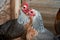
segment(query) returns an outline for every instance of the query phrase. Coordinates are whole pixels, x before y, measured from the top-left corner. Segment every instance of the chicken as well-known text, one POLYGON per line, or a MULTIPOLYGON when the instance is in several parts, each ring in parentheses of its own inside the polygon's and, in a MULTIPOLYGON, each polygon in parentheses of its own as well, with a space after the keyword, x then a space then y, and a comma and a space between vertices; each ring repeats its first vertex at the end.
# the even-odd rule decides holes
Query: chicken
MULTIPOLYGON (((33 10, 35 14, 34 13, 35 16, 33 18, 32 23, 33 29, 34 27, 37 31, 41 32, 44 32, 44 27, 42 17, 40 13, 34 9, 31 10, 33 10)), ((18 19, 18 23, 21 24, 25 25, 25 24, 31 20, 29 20, 29 16, 28 16, 21 10, 20 10, 20 14, 18 19)), ((30 14, 30 16, 31 16, 31 15, 30 14)))
POLYGON ((29 11, 33 11, 34 14, 33 13, 33 17, 34 15, 32 25, 34 29, 35 28, 38 32, 44 32, 44 27, 42 17, 39 11, 35 10, 36 9, 32 9, 29 11))
MULTIPOLYGON (((32 20, 32 27, 35 29, 39 32, 44 32, 44 27, 42 18, 39 12, 34 9, 33 10, 35 11, 35 15, 32 20)), ((20 11, 20 15, 18 19, 18 23, 20 24, 24 24, 23 25, 27 24, 27 22, 31 21, 29 20, 29 16, 25 15, 23 11, 21 9, 20 11)), ((29 27, 29 26, 28 25, 28 27, 29 27)))
POLYGON ((23 24, 27 31, 26 38, 27 36, 27 40, 32 40, 36 35, 37 37, 38 32, 44 32, 44 28, 43 21, 41 15, 37 10, 30 8, 29 7, 27 3, 25 3, 22 5, 22 9, 20 9, 20 14, 18 19, 18 23, 21 24, 23 24))

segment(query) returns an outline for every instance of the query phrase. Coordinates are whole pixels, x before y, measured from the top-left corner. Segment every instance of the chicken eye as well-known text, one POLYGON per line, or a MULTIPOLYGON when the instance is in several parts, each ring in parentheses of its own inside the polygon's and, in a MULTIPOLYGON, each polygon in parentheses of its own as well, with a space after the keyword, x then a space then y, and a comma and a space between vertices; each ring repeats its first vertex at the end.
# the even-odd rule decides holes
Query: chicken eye
POLYGON ((25 9, 25 7, 22 8, 25 9))
POLYGON ((30 12, 33 13, 33 11, 30 12))
POLYGON ((24 4, 23 9, 26 9, 28 7, 25 5, 24 4))

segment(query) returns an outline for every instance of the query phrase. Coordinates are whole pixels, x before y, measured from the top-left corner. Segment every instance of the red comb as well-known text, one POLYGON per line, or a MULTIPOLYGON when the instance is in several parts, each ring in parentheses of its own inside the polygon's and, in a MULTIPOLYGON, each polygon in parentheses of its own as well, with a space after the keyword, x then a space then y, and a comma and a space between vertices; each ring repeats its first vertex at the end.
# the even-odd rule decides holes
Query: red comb
POLYGON ((28 7, 29 6, 27 2, 23 2, 22 5, 22 6, 25 5, 28 7))

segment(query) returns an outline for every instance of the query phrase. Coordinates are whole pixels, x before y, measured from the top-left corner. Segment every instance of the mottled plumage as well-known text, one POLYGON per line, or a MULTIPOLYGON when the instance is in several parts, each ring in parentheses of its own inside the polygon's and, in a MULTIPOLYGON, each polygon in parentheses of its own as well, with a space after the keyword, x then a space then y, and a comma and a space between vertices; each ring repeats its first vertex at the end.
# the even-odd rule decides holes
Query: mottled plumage
MULTIPOLYGON (((39 31, 42 32, 44 32, 44 27, 42 17, 40 13, 41 12, 39 12, 34 9, 32 10, 35 12, 35 16, 33 18, 32 22, 33 28, 34 28, 39 31)), ((24 13, 21 9, 20 11, 20 14, 18 19, 18 23, 21 24, 25 25, 26 23, 30 21, 29 18, 30 17, 25 14, 24 13)))

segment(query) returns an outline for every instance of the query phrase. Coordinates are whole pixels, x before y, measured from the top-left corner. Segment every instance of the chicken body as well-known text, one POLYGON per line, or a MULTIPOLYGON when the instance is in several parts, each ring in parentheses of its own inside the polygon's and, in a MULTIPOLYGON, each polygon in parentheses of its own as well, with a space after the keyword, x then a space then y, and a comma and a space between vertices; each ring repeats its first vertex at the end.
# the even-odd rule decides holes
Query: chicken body
MULTIPOLYGON (((44 27, 42 17, 40 13, 41 12, 36 11, 38 10, 33 9, 33 10, 35 13, 35 15, 32 20, 32 27, 34 28, 39 32, 44 32, 44 27)), ((29 16, 25 15, 25 13, 21 10, 20 9, 20 14, 18 19, 18 23, 21 24, 25 25, 26 23, 30 21, 29 18, 29 16)))

